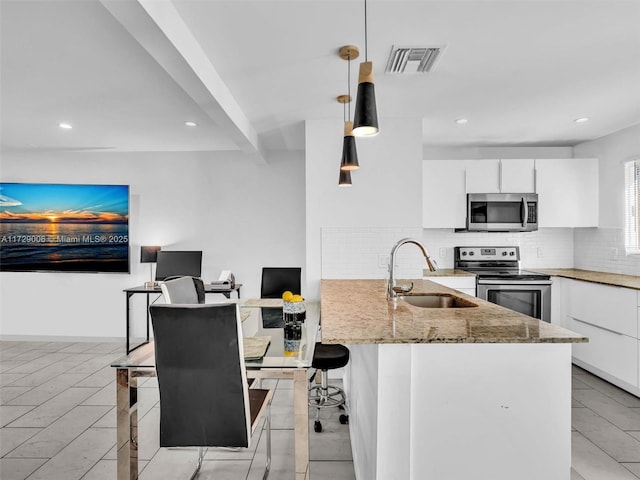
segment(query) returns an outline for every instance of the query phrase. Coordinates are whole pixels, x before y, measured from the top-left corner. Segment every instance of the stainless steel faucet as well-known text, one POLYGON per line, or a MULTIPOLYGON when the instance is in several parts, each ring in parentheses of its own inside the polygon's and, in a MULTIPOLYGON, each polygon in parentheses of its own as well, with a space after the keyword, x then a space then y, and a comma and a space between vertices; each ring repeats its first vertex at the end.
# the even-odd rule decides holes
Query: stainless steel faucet
POLYGON ((395 276, 395 256, 398 248, 407 243, 412 243, 419 247, 425 258, 428 267, 430 271, 437 271, 437 265, 435 261, 431 259, 423 245, 419 242, 410 238, 403 238, 397 242, 392 248, 390 255, 389 266, 389 276, 387 290, 387 299, 396 299, 399 293, 407 293, 411 291, 413 287, 413 283, 410 285, 396 285, 395 276))

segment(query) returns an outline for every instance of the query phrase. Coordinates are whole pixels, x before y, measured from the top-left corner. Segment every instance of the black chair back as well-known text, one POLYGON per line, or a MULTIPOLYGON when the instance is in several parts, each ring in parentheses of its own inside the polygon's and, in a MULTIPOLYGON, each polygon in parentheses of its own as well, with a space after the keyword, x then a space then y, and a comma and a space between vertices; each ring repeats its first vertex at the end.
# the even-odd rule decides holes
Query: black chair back
POLYGON ((301 267, 263 267, 262 271, 261 292, 261 298, 281 298, 284 291, 290 291, 295 294, 301 294, 301 267))
POLYGON ((248 391, 243 354, 241 325, 236 304, 175 305, 160 305, 151 305, 150 310, 154 330, 156 365, 160 396, 160 447, 201 446, 248 447, 250 439, 250 421, 248 391))

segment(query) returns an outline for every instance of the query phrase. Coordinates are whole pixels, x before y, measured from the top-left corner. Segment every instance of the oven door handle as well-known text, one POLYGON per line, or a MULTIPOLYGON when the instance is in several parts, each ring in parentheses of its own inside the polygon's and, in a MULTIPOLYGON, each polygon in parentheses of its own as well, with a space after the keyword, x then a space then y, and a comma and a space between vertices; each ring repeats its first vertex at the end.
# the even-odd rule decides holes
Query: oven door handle
POLYGON ((528 206, 526 200, 526 199, 523 195, 521 202, 521 218, 522 228, 525 229, 527 225, 528 211, 528 206))
POLYGON ((497 285, 514 286, 518 285, 527 286, 533 287, 537 285, 551 285, 553 281, 549 280, 542 280, 528 281, 524 280, 520 281, 506 280, 478 280, 477 285, 497 285))

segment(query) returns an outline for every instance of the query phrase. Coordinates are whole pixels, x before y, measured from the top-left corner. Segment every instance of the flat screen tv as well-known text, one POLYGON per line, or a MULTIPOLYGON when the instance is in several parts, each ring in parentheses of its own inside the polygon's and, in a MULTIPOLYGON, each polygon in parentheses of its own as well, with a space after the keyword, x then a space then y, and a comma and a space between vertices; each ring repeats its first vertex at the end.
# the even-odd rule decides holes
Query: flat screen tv
POLYGON ((0 271, 88 272, 95 273, 129 273, 129 185, 57 184, 31 183, 0 183, 0 271))
POLYGON ((156 280, 163 281, 171 277, 186 276, 201 277, 202 251, 165 251, 161 250, 157 252, 156 276, 156 280))

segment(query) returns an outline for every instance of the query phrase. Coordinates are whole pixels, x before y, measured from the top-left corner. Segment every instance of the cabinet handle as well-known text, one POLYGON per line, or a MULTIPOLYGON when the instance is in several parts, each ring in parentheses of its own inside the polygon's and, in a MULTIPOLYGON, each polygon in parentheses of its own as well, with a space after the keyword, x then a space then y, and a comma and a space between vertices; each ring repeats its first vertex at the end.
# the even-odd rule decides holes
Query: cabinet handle
POLYGON ((499 192, 502 193, 502 161, 500 158, 499 163, 499 182, 498 186, 499 188, 499 192))
POLYGON ((621 333, 620 332, 603 327, 574 317, 570 317, 577 322, 585 324, 608 332, 613 333, 620 336, 621 336, 625 335, 621 333))

